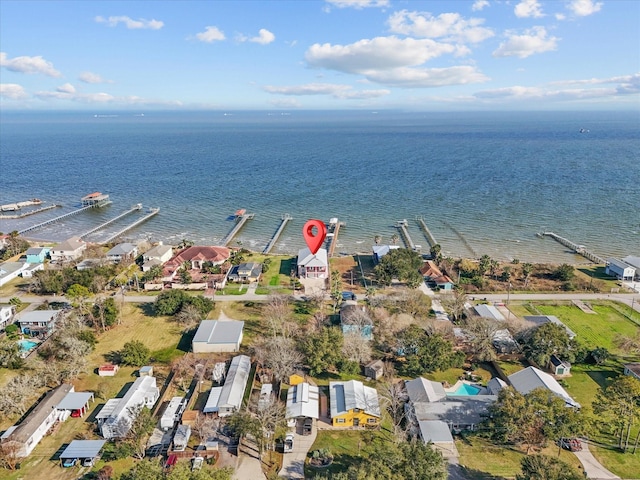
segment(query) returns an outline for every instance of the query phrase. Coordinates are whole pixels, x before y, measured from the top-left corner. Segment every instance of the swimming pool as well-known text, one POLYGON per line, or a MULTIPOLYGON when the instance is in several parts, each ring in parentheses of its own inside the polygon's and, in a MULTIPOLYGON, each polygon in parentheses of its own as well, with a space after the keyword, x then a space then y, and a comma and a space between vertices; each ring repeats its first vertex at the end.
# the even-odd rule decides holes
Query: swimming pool
POLYGON ((35 348, 38 344, 38 342, 36 342, 29 340, 19 340, 18 343, 20 347, 22 353, 26 353, 30 351, 35 348))
POLYGON ((469 384, 465 383, 461 383, 455 391, 447 394, 447 395, 452 396, 471 396, 478 395, 482 388, 469 384))

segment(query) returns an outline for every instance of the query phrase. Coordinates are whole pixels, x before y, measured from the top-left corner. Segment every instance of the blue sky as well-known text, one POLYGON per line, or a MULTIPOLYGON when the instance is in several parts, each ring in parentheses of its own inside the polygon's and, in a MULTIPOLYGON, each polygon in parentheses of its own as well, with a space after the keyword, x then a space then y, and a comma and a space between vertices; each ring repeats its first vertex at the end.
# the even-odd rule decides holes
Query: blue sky
POLYGON ((475 0, 420 1, 416 0, 160 1, 0 1, 0 105, 4 109, 87 109, 91 110, 204 109, 263 109, 267 110, 332 109, 476 110, 529 109, 567 110, 586 109, 640 109, 640 2, 636 0, 475 0))

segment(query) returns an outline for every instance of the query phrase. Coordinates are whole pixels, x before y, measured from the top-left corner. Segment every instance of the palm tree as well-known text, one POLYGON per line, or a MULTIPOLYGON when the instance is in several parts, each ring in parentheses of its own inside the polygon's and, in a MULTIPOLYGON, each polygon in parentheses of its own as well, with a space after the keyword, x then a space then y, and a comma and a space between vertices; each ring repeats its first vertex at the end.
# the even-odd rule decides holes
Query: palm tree
POLYGON ((374 241, 376 245, 380 244, 380 242, 382 238, 380 235, 375 235, 374 240, 374 241))
POLYGON ((393 245, 396 245, 399 238, 399 236, 395 233, 390 237, 393 245))
POLYGON ((523 263, 522 266, 522 271, 524 278, 524 287, 526 288, 528 284, 529 278, 533 271, 533 264, 529 263, 523 263))

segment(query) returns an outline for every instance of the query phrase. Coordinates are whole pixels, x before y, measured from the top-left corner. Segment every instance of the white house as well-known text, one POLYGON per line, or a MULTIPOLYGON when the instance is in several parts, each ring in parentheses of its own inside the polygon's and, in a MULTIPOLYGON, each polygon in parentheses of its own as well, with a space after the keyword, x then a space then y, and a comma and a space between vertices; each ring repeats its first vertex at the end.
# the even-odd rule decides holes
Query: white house
POLYGON ((116 245, 110 249, 106 254, 107 259, 112 262, 117 263, 121 262, 128 259, 134 259, 138 254, 138 250, 137 246, 127 242, 116 245))
POLYGON ((623 262, 635 268, 636 270, 636 279, 640 279, 640 257, 630 255, 623 258, 622 259, 623 262))
POLYGON ((0 443, 4 446, 13 446, 17 457, 28 457, 37 445, 47 433, 56 423, 65 419, 64 413, 56 408, 69 392, 73 392, 74 388, 71 384, 62 384, 47 393, 44 398, 40 401, 20 424, 13 426, 6 430, 0 438, 0 443))
POLYGON ((298 251, 297 264, 297 271, 299 278, 328 278, 328 262, 327 249, 321 248, 314 254, 312 254, 310 248, 306 247, 298 251))
POLYGON ((606 275, 614 276, 618 279, 624 281, 633 281, 636 273, 636 268, 624 262, 614 258, 607 259, 607 265, 605 271, 606 275))
POLYGON ((0 330, 4 330, 9 324, 13 323, 14 316, 16 311, 15 306, 11 305, 0 305, 0 330))
POLYGON ((148 271, 155 266, 161 266, 173 257, 173 250, 171 246, 162 244, 160 244, 153 247, 149 250, 143 254, 143 262, 142 269, 144 273, 148 271))
POLYGON ((640 380, 640 363, 629 363, 624 365, 624 374, 627 375, 634 377, 639 380, 640 380))
POLYGON ((508 378, 512 386, 520 393, 524 395, 537 388, 545 388, 553 393, 563 399, 568 406, 580 408, 580 404, 573 399, 556 380, 553 376, 534 367, 531 366, 509 375, 508 378))
POLYGON ((28 278, 32 277, 33 273, 38 270, 43 270, 44 268, 43 264, 33 264, 22 262, 5 262, 0 265, 0 286, 2 286, 14 279, 20 276, 24 278, 28 278))
POLYGON ((223 387, 213 387, 203 409, 203 413, 216 413, 221 417, 228 416, 239 410, 241 407, 244 394, 248 381, 251 368, 251 361, 249 357, 245 355, 240 355, 233 358, 226 377, 223 387))
POLYGON ((96 416, 97 423, 102 435, 106 439, 111 439, 124 437, 131 427, 132 419, 132 410, 141 407, 152 408, 156 402, 159 396, 159 390, 156 385, 156 378, 152 376, 144 376, 137 379, 122 398, 110 399, 96 416))
POLYGON ((62 261, 71 261, 80 258, 87 247, 87 244, 78 237, 73 237, 51 248, 50 253, 51 261, 61 262, 62 261))
POLYGON ((319 419, 319 386, 311 385, 305 381, 296 385, 292 386, 288 389, 286 404, 286 420, 296 420, 302 418, 308 418, 319 419))
POLYGON ((229 352, 238 352, 243 338, 243 332, 244 322, 233 320, 229 321, 207 320, 203 320, 200 324, 196 333, 192 341, 192 349, 194 353, 229 352))

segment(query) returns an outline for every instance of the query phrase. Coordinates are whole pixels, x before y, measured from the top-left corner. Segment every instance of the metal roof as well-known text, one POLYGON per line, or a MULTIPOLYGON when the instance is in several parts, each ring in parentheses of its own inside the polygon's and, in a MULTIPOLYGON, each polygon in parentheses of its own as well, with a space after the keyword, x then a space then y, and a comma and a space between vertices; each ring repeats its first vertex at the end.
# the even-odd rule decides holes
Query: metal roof
POLYGON ((333 418, 356 408, 361 410, 370 415, 380 417, 380 409, 376 390, 370 387, 365 386, 361 381, 351 380, 346 382, 330 382, 331 417, 333 418))
POLYGON ((429 442, 436 443, 453 443, 454 441, 448 424, 442 421, 434 420, 429 421, 420 421, 418 422, 422 439, 425 443, 429 442))
POLYGON ((297 260, 297 265, 300 266, 310 267, 313 266, 327 266, 328 264, 327 249, 321 248, 314 254, 312 254, 310 249, 306 247, 299 250, 297 260))
POLYGON ((240 355, 233 358, 224 384, 220 396, 218 407, 222 406, 227 407, 231 406, 240 410, 251 367, 251 361, 249 357, 245 355, 240 355))
POLYGON ((565 328, 570 339, 572 339, 576 336, 575 332, 574 332, 563 323, 555 316, 551 315, 533 315, 529 316, 524 316, 524 320, 530 321, 539 325, 549 322, 559 325, 565 328))
POLYGON ((530 366, 508 376, 509 381, 518 392, 524 395, 537 388, 544 387, 560 397, 570 406, 580 407, 580 404, 573 399, 555 379, 553 376, 534 367, 530 366))
POLYGON ((17 321, 19 322, 49 322, 58 315, 61 310, 34 310, 36 311, 24 312, 17 321))
POLYGON ((287 395, 286 410, 286 418, 309 417, 319 419, 319 387, 304 382, 289 388, 287 395))
POLYGON ((505 321, 504 317, 496 307, 492 305, 482 304, 474 306, 474 308, 478 315, 484 318, 489 318, 500 321, 505 321))
POLYGON ((196 333, 193 339, 193 343, 224 344, 237 344, 242 335, 244 325, 244 321, 239 321, 233 320, 229 321, 209 320, 203 320, 200 324, 196 333))
POLYGON ((92 392, 69 392, 64 398, 56 407, 59 410, 79 410, 86 406, 88 403, 94 396, 92 392))
POLYGON ((73 440, 65 449, 60 456, 61 459, 75 459, 94 458, 98 456, 106 441, 107 440, 73 440))
POLYGON ((203 409, 203 413, 212 413, 218 411, 218 405, 222 390, 222 387, 212 387, 211 389, 205 405, 203 409))
POLYGON ((414 403, 421 402, 436 402, 446 397, 446 393, 441 383, 428 380, 422 377, 417 378, 409 381, 405 381, 405 385, 410 401, 414 403))

